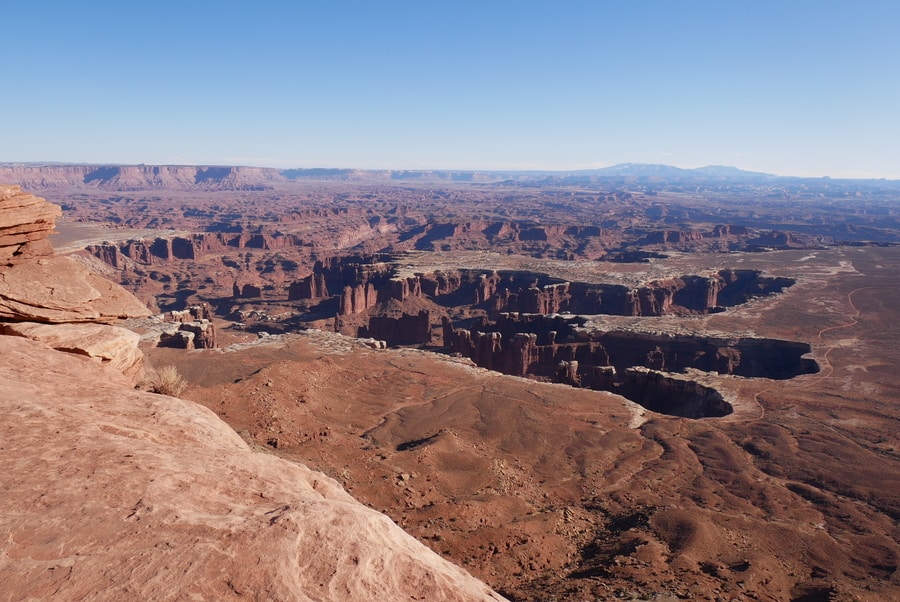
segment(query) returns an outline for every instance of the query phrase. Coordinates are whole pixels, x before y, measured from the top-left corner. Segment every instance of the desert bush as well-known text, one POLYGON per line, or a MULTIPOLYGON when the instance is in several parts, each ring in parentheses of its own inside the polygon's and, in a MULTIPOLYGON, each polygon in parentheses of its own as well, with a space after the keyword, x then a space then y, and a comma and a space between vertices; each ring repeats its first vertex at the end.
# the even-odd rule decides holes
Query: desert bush
POLYGON ((187 383, 175 366, 170 365, 159 368, 156 372, 156 376, 151 379, 150 384, 150 391, 159 394, 173 396, 178 396, 187 388, 187 383))

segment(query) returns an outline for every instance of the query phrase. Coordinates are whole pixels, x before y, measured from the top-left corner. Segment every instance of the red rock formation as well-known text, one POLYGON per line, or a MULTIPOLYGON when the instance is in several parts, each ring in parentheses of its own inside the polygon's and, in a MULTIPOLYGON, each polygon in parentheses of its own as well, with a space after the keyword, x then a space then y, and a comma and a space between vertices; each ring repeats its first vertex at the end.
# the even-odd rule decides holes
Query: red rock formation
POLYGON ((286 181, 279 170, 253 167, 164 166, 141 165, 131 166, 97 166, 79 165, 61 166, 14 165, 0 167, 0 181, 13 181, 31 189, 72 188, 91 188, 116 191, 161 190, 263 190, 270 188, 272 184, 286 181))
POLYGON ((0 267, 0 332, 39 341, 59 350, 86 356, 112 366, 130 378, 137 379, 143 371, 143 356, 136 346, 140 336, 122 328, 84 322, 109 321, 119 318, 148 316, 150 312, 135 297, 120 287, 93 274, 83 265, 69 258, 52 256, 52 247, 46 239, 53 229, 60 208, 37 197, 22 193, 17 186, 0 186, 0 257, 6 258, 6 265, 0 267))
POLYGON ((180 323, 174 328, 160 333, 158 347, 171 347, 185 349, 212 349, 217 347, 217 339, 214 323, 204 319, 196 321, 180 323))
POLYGON ((720 238, 728 236, 746 236, 749 232, 748 228, 744 226, 734 225, 718 225, 714 227, 710 237, 720 238))
POLYGON ((171 322, 186 323, 203 320, 212 320, 213 314, 213 310, 209 303, 205 302, 200 304, 189 306, 184 310, 168 312, 165 317, 166 321, 171 322))
MULTIPOLYGON (((317 264, 312 275, 292 284, 289 299, 313 299, 330 289, 333 282, 342 286, 337 315, 343 317, 367 315, 368 322, 338 320, 335 329, 346 334, 364 333, 375 338, 410 343, 430 340, 409 316, 399 321, 400 314, 389 316, 382 314, 385 320, 373 323, 379 316, 376 306, 393 301, 404 303, 410 299, 426 299, 448 306, 473 305, 487 310, 492 318, 504 313, 550 314, 563 313, 657 316, 672 314, 706 313, 743 302, 753 297, 778 291, 794 282, 789 279, 764 277, 756 270, 725 270, 706 276, 690 276, 650 282, 638 288, 603 284, 571 283, 529 272, 487 272, 476 270, 425 273, 393 278, 391 265, 386 263, 369 263, 353 258, 317 264), (415 334, 401 335, 397 329, 402 322, 413 328, 415 334), (346 329, 352 324, 361 330, 346 329)), ((525 373, 514 367, 508 367, 513 374, 525 373)), ((459 351, 471 357, 471 351, 459 351)))
POLYGON ((234 296, 242 298, 257 298, 262 296, 262 288, 256 284, 246 283, 239 287, 236 282, 233 287, 235 292, 234 296))
POLYGON ((690 418, 721 417, 732 413, 733 409, 718 391, 689 379, 662 373, 649 369, 637 367, 625 371, 620 382, 606 389, 624 396, 653 411, 666 414, 690 418))
POLYGON ((47 202, 43 199, 21 191, 20 186, 0 186, 0 265, 10 265, 16 262, 53 255, 53 250, 47 238, 53 231, 56 218, 61 215, 60 207, 47 202))
POLYGON ((122 255, 119 251, 119 247, 107 243, 96 245, 89 245, 84 248, 89 253, 106 264, 116 269, 121 269, 123 265, 122 255))
POLYGON ((389 345, 399 345, 430 344, 432 340, 431 331, 431 314, 426 309, 414 314, 405 313, 398 316, 375 315, 369 318, 366 325, 359 328, 357 337, 368 337, 384 341, 389 345))
POLYGON ((56 256, 31 262, 17 264, 3 271, 0 280, 0 319, 52 323, 108 321, 123 318, 149 316, 149 310, 129 292, 91 272, 80 263, 67 257, 56 256))
POLYGON ((309 299, 320 299, 330 297, 325 275, 321 272, 315 272, 299 281, 296 281, 290 284, 288 292, 288 300, 291 301, 309 299))
POLYGON ((352 286, 345 286, 340 300, 339 313, 340 316, 359 314, 374 306, 378 301, 378 295, 373 283, 365 282, 352 286))
POLYGON ((207 302, 197 305, 191 306, 184 310, 167 312, 164 317, 165 322, 177 324, 176 327, 165 330, 160 333, 158 346, 165 347, 173 347, 187 349, 212 349, 218 346, 215 326, 212 320, 212 308, 207 302))
POLYGON ((52 325, 27 322, 0 324, 0 334, 4 335, 24 337, 47 345, 57 350, 89 357, 98 362, 116 369, 134 382, 139 381, 144 372, 143 355, 138 346, 140 336, 136 333, 121 327, 101 324, 56 324, 52 325))
POLYGON ((578 319, 555 316, 501 314, 496 322, 483 321, 472 329, 453 329, 448 321, 444 321, 444 344, 453 351, 471 359, 479 366, 518 376, 533 376, 552 379, 558 374, 561 362, 577 362, 578 376, 583 386, 596 388, 592 381, 595 367, 615 367, 620 374, 629 368, 637 366, 655 370, 674 372, 688 368, 742 376, 781 379, 819 371, 816 362, 802 357, 810 351, 810 345, 799 342, 749 338, 727 339, 613 331, 609 332, 592 332, 575 329, 578 319))
POLYGON ((206 599, 362 601, 423 599, 451 602, 502 600, 489 588, 409 536, 385 516, 358 503, 332 479, 299 464, 254 451, 216 415, 193 402, 137 391, 120 374, 88 360, 18 337, 0 336, 0 436, 4 449, 0 463, 0 569, 4 597, 11 599, 74 600, 160 600, 190 597, 206 599))
POLYGON ((141 240, 137 241, 128 241, 120 246, 120 252, 134 261, 141 264, 150 265, 153 261, 153 256, 151 252, 151 246, 144 241, 141 240))
POLYGON ((703 232, 694 230, 682 231, 663 230, 650 233, 638 242, 638 244, 672 244, 699 241, 703 240, 704 236, 703 232))

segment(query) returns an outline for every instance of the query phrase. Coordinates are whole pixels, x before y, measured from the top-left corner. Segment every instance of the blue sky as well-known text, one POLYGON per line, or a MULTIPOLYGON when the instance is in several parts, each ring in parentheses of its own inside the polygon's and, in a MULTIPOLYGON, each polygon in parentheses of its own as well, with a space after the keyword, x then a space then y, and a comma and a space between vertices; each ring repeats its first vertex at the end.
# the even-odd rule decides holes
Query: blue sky
POLYGON ((572 2, 292 1, 227 2, 183 1, 132 2, 1 0, 0 9, 3 90, 0 94, 0 161, 41 161, 431 169, 583 169, 625 162, 665 163, 685 167, 720 164, 785 175, 900 178, 900 1, 765 0, 572 2))

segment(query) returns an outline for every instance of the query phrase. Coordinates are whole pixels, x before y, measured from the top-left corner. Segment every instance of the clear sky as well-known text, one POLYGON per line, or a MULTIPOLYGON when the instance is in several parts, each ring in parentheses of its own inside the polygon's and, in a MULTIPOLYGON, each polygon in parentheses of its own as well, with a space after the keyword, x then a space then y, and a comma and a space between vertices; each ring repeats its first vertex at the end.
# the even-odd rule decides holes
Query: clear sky
POLYGON ((664 163, 688 168, 718 163, 784 175, 900 178, 900 2, 893 0, 804 0, 436 1, 198 1, 0 0, 0 162, 49 161, 100 163, 198 164, 419 169, 583 169, 625 162, 664 163))

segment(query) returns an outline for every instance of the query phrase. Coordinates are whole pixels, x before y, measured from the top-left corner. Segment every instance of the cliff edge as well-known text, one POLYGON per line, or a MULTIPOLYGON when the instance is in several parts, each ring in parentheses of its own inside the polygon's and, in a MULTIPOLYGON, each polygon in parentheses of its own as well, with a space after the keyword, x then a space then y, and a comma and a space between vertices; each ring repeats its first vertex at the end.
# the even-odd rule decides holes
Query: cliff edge
POLYGON ((133 296, 65 257, 54 256, 47 238, 59 213, 58 208, 13 186, 0 186, 0 492, 0 573, 4 600, 343 600, 502 600, 484 584, 429 550, 380 513, 361 505, 324 474, 249 448, 235 432, 210 411, 193 402, 134 390, 132 381, 140 372, 142 359, 134 333, 102 322, 150 313, 133 296))

